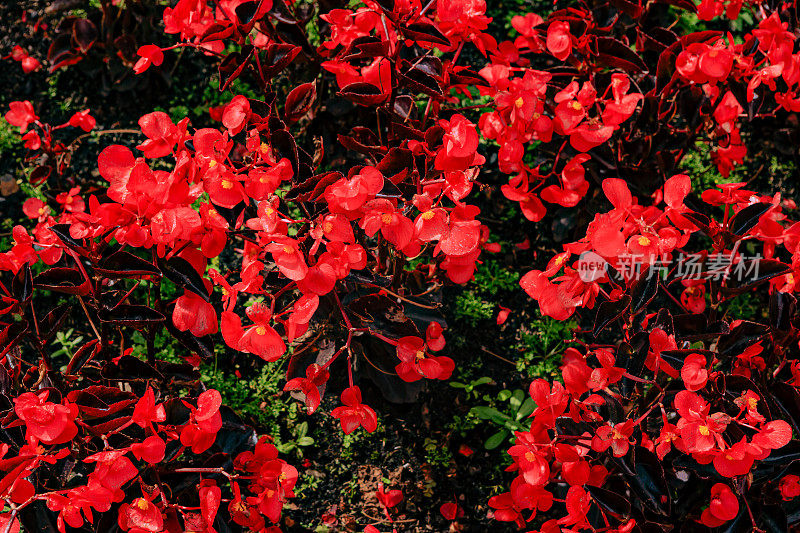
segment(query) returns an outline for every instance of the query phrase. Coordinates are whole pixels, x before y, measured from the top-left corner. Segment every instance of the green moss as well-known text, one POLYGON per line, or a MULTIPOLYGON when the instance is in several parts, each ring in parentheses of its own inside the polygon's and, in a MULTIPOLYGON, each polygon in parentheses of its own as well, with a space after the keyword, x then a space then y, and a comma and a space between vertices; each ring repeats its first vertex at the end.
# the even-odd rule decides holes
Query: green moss
POLYGON ((21 142, 18 128, 11 125, 4 119, 0 119, 0 156, 4 156, 12 150, 15 145, 21 142))
POLYGON ((560 321, 544 316, 538 311, 536 311, 537 318, 533 323, 520 329, 519 339, 515 347, 520 355, 517 361, 517 369, 525 374, 530 378, 547 378, 556 376, 562 353, 569 344, 573 336, 573 331, 578 325, 574 319, 560 321))

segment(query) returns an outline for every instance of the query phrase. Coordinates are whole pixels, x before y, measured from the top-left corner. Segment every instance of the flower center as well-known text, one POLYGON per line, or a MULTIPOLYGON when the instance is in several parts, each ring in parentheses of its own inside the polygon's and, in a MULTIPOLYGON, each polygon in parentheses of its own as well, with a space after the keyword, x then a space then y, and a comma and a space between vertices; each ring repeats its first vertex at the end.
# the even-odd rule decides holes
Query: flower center
POLYGON ((147 510, 149 506, 149 502, 143 498, 137 498, 132 502, 132 506, 142 511, 143 511, 147 510))

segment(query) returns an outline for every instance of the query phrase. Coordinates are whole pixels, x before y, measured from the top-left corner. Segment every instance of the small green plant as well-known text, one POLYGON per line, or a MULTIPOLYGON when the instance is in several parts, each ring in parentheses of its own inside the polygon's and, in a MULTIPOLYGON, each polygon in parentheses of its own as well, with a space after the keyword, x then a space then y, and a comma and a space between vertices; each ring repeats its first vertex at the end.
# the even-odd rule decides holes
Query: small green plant
POLYGON ((471 381, 468 383, 457 382, 453 381, 449 383, 450 386, 457 389, 463 389, 465 392, 468 400, 473 399, 478 399, 480 393, 475 389, 480 386, 493 383, 492 378, 485 376, 471 381))
POLYGON ((428 463, 434 466, 446 466, 452 461, 452 455, 447 446, 435 439, 429 438, 425 438, 423 446, 425 451, 425 458, 428 463))
POLYGON ((71 338, 74 332, 75 331, 71 328, 64 332, 60 331, 57 331, 55 340, 53 341, 53 345, 61 347, 50 356, 52 357, 56 357, 64 354, 71 359, 73 355, 73 351, 83 340, 83 336, 78 336, 74 338, 71 338))
POLYGON ((280 453, 287 454, 295 450, 297 454, 302 457, 302 452, 301 448, 311 446, 316 442, 308 433, 309 429, 308 422, 305 421, 294 427, 294 438, 286 442, 276 444, 276 447, 280 453))
MULTIPOLYGON (((501 403, 506 402, 507 406, 502 411, 492 406, 475 406, 470 411, 481 419, 487 420, 501 428, 484 442, 484 447, 488 450, 493 450, 501 445, 516 431, 526 431, 530 430, 530 425, 526 420, 533 412, 536 406, 534 401, 521 389, 510 390, 506 389, 499 392, 496 399, 501 403)), ((483 399, 490 401, 491 397, 485 395, 483 399)))
POLYGON ((549 317, 543 316, 537 311, 537 317, 531 326, 521 328, 516 347, 521 356, 517 359, 517 369, 532 378, 553 375, 558 369, 561 354, 569 344, 573 336, 573 332, 578 325, 574 319, 560 322, 549 317))

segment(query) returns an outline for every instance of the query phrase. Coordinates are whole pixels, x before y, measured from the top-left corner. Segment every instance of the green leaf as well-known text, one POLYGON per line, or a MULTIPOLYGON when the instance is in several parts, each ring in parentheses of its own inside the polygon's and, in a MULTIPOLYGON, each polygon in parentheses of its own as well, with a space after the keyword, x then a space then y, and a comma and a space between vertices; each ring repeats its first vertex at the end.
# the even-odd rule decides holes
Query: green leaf
POLYGON ((308 431, 308 423, 306 422, 301 422, 297 427, 297 435, 300 437, 304 437, 307 435, 308 431))
POLYGON ((507 439, 510 434, 510 432, 506 430, 501 430, 488 438, 484 444, 484 447, 488 450, 492 450, 500 446, 507 439))
POLYGON ((297 445, 300 446, 308 446, 313 445, 315 441, 312 437, 305 436, 301 437, 297 440, 297 445))
POLYGON ((525 400, 517 413, 516 419, 520 420, 529 416, 532 414, 536 407, 536 404, 533 399, 529 397, 525 400))
POLYGON ((513 391, 512 397, 508 400, 513 409, 517 410, 522 404, 525 394, 522 390, 518 389, 513 391))
POLYGON ((487 420, 491 420, 496 423, 503 425, 512 418, 502 413, 494 408, 486 406, 476 406, 471 409, 472 412, 482 419, 487 420))

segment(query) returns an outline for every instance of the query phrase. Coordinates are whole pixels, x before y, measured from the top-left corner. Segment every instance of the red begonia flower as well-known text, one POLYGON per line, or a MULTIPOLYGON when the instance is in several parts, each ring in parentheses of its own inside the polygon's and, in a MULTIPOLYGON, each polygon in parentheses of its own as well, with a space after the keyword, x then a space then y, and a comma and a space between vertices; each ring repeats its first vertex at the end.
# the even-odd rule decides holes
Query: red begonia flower
POLYGON ((133 69, 136 74, 140 74, 148 69, 151 65, 158 66, 162 64, 164 57, 162 50, 157 45, 149 44, 140 47, 137 52, 140 57, 134 66, 133 69))
POLYGON ((377 429, 377 417, 373 409, 361 403, 361 393, 359 387, 354 386, 346 389, 342 392, 341 400, 344 405, 336 408, 331 413, 333 417, 339 419, 343 430, 345 434, 349 434, 359 427, 363 427, 366 431, 371 433, 377 429))

